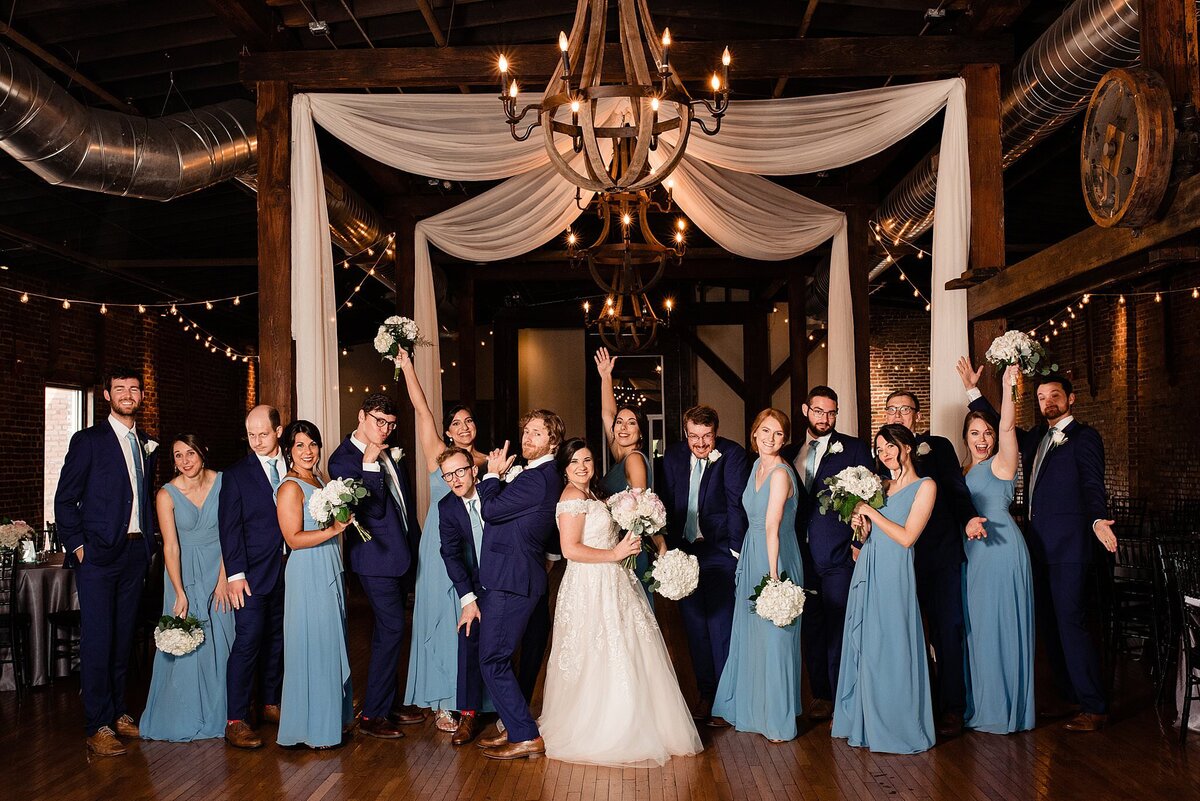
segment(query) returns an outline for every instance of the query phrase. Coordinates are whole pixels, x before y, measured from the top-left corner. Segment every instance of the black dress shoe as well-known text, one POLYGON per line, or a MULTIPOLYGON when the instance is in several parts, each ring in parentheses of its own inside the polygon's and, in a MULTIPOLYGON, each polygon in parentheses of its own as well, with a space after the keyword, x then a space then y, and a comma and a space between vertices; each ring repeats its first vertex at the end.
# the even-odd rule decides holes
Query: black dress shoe
POLYGON ((937 734, 943 737, 954 737, 960 735, 963 729, 963 718, 961 714, 956 712, 949 712, 942 715, 937 722, 937 734))

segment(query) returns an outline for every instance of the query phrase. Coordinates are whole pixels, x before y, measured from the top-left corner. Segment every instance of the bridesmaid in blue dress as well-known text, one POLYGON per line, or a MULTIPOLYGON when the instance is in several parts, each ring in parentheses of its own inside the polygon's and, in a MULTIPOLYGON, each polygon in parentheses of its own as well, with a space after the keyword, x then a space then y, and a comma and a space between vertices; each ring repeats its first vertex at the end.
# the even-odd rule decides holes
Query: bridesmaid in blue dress
MULTIPOLYGON (((1034 680, 1035 619, 1030 558, 1024 537, 1010 513, 1019 459, 1015 405, 1011 392, 1004 391, 998 437, 994 419, 974 410, 966 416, 963 435, 968 449, 966 481, 978 513, 987 518, 984 537, 966 540, 967 562, 964 593, 964 620, 968 649, 966 728, 1002 735, 1034 728, 1035 721, 1034 680)), ((1004 386, 1016 383, 1017 367, 1006 369, 1004 386)))
MULTIPOLYGON (((653 471, 650 459, 649 424, 645 412, 630 404, 618 405, 615 396, 612 374, 617 358, 610 356, 606 348, 599 348, 594 358, 601 381, 601 408, 603 425, 613 463, 599 483, 606 498, 631 488, 653 490, 653 471)), ((640 581, 650 567, 650 554, 644 551, 639 554, 634 573, 640 581)), ((658 555, 664 554, 667 549, 664 535, 654 535, 652 539, 658 555)), ((643 582, 643 587, 652 609, 654 605, 653 595, 643 582)))
POLYGON ((870 532, 855 565, 849 594, 838 685, 831 736, 848 739, 851 746, 868 747, 873 752, 911 754, 933 747, 935 738, 925 641, 916 593, 912 548, 927 523, 937 495, 934 481, 917 477, 911 460, 917 446, 913 432, 901 424, 883 425, 876 438, 876 455, 894 478, 885 482, 885 505, 878 511, 863 502, 856 510, 860 521, 869 521, 870 532))
POLYGON ((205 639, 195 652, 179 658, 156 650, 148 699, 140 723, 141 738, 150 740, 185 741, 223 737, 226 719, 226 666, 234 635, 234 621, 227 592, 226 577, 218 533, 217 513, 222 474, 206 467, 207 450, 194 434, 181 434, 171 445, 177 475, 156 494, 156 507, 163 544, 165 573, 163 615, 186 617, 190 614, 202 622, 205 639))
POLYGON ((353 721, 353 699, 347 645, 341 533, 348 524, 332 521, 327 528, 320 528, 308 511, 309 498, 324 484, 316 475, 321 451, 321 435, 314 423, 298 419, 286 427, 280 444, 289 470, 276 495, 280 527, 290 552, 286 565, 284 611, 284 674, 277 742, 284 746, 303 744, 320 749, 338 746, 353 721))
POLYGON ((422 528, 418 552, 412 632, 404 704, 434 710, 439 731, 454 732, 458 726, 453 714, 457 696, 458 621, 461 611, 459 598, 447 573, 440 551, 438 502, 450 491, 437 465, 437 457, 447 448, 447 441, 469 452, 478 467, 486 463, 486 456, 475 448, 477 429, 471 410, 465 406, 454 406, 446 416, 443 437, 408 353, 401 353, 399 364, 417 419, 416 430, 426 462, 430 487, 430 502, 422 528))
POLYGON ((794 525, 798 499, 797 479, 789 464, 779 454, 790 438, 790 420, 781 410, 767 409, 759 414, 752 427, 751 450, 759 454, 743 494, 743 505, 750 523, 736 570, 736 597, 728 660, 721 674, 711 713, 741 731, 759 733, 776 744, 793 739, 797 733, 796 718, 803 713, 801 695, 801 660, 800 619, 782 628, 758 616, 752 609, 749 599, 764 575, 779 578, 785 573, 793 583, 803 586, 803 567, 794 525))

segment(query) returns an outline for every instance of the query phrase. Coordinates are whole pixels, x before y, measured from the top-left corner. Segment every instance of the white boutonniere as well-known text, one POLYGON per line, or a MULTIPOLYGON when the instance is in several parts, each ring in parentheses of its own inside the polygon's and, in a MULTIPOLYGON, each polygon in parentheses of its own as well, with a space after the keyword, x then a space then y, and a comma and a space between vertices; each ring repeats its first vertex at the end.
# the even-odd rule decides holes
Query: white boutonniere
POLYGON ((842 443, 836 441, 831 443, 828 450, 828 454, 839 454, 844 451, 844 447, 842 443))
POLYGON ((145 456, 150 457, 159 446, 159 443, 149 438, 143 445, 143 449, 145 456))
POLYGON ((931 448, 928 442, 921 442, 918 447, 916 451, 917 455, 922 457, 927 455, 931 452, 931 448))
POLYGON ((718 461, 722 456, 721 452, 715 449, 710 452, 707 461, 710 463, 714 463, 718 461))
POLYGON ((504 481, 510 483, 523 472, 523 467, 519 465, 513 465, 505 474, 503 478, 504 481))
POLYGON ((404 452, 403 448, 399 447, 394 447, 390 449, 390 455, 391 459, 395 462, 399 462, 404 456, 404 452))
POLYGON ((1052 433, 1051 444, 1051 448, 1056 448, 1067 442, 1068 438, 1063 431, 1057 429, 1052 433))

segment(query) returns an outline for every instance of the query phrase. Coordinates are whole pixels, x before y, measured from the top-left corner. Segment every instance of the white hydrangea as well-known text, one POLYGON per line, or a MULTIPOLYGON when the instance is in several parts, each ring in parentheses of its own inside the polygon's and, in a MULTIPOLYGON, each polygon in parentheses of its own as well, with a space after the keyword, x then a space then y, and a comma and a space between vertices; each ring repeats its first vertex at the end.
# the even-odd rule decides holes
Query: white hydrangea
POLYGON ((405 319, 397 315, 393 315, 385 319, 384 324, 387 325, 399 325, 405 319))
POLYGON ((658 558, 649 574, 652 590, 670 600, 679 600, 692 594, 698 586, 699 570, 698 558, 674 548, 658 558))
POLYGON ((373 343, 376 350, 382 354, 389 354, 396 344, 394 339, 386 329, 381 328, 376 335, 373 343))
POLYGON ((769 579, 754 603, 756 615, 780 627, 785 627, 791 624, 802 614, 805 603, 805 593, 802 587, 797 586, 790 580, 769 579))
POLYGON ((156 647, 166 653, 178 657, 184 656, 193 652, 204 642, 205 636, 202 628, 197 627, 191 632, 177 628, 167 628, 157 627, 154 634, 156 647))
POLYGON ((828 485, 837 492, 839 491, 843 494, 852 495, 864 500, 869 500, 883 489, 881 480, 878 475, 868 468, 863 466, 853 466, 844 469, 838 473, 828 485))

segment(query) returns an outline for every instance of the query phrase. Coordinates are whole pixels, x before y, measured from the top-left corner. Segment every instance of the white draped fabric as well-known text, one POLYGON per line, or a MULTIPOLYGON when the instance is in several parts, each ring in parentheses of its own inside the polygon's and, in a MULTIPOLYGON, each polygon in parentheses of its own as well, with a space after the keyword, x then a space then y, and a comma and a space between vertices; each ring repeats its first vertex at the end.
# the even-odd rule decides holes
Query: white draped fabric
MULTIPOLYGON (((696 225, 723 248, 755 260, 791 259, 832 238, 829 310, 829 382, 841 396, 843 430, 856 434, 853 322, 850 299, 845 215, 759 177, 830 169, 858 161, 889 147, 946 107, 934 232, 932 427, 935 433, 952 434, 959 403, 946 378, 956 381, 952 362, 966 347, 965 297, 938 289, 965 267, 969 232, 969 189, 963 81, 952 80, 808 98, 732 103, 718 137, 690 136, 687 154, 674 173, 674 200, 696 225)), ((509 180, 455 208, 417 223, 416 233, 415 320, 435 346, 417 351, 417 371, 434 410, 441 408, 440 360, 429 244, 469 261, 491 261, 514 257, 548 242, 578 216, 574 187, 551 168, 540 137, 516 143, 500 120, 495 98, 488 96, 298 94, 293 103, 292 225, 293 334, 297 348, 298 415, 318 423, 331 441, 336 437, 338 394, 332 261, 314 121, 352 147, 381 162, 415 174, 451 180, 509 180)), ((664 145, 653 156, 657 165, 667 160, 673 135, 664 135, 664 145)), ((426 508, 428 485, 418 480, 420 508, 426 508)), ((602 107, 596 118, 606 120, 611 110, 602 107)), ((416 465, 425 464, 418 447, 416 465)))

